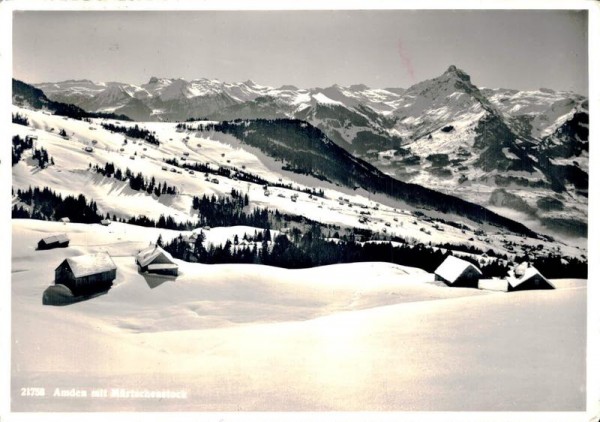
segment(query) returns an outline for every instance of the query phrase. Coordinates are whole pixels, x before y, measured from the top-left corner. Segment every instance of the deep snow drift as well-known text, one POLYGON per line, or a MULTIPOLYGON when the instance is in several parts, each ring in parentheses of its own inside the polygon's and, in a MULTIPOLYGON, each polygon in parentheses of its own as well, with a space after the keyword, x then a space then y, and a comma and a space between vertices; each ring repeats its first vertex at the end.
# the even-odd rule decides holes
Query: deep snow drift
POLYGON ((581 410, 585 409, 586 282, 581 280, 553 280, 557 290, 508 293, 446 287, 434 282, 432 275, 417 269, 384 263, 358 263, 294 271, 255 265, 206 265, 181 262, 177 279, 144 276, 137 271, 133 256, 160 235, 166 240, 180 233, 115 223, 105 226, 13 219, 12 272, 12 411, 217 410, 581 410), (42 306, 42 293, 53 281, 53 269, 66 257, 108 251, 118 268, 114 287, 103 295, 64 307, 42 306), (52 397, 56 389, 68 390, 119 389, 184 391, 188 398, 154 399, 52 397), (70 248, 41 251, 34 250, 40 237, 65 232, 71 239, 70 248), (46 397, 22 397, 23 387, 45 387, 46 397))

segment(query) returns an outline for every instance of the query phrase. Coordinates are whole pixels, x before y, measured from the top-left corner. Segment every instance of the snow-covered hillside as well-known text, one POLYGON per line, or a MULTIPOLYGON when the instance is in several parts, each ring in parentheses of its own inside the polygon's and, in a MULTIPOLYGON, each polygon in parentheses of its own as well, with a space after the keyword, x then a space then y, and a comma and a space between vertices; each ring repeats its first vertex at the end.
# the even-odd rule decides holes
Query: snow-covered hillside
POLYGON ((121 410, 176 411, 422 410, 583 410, 585 406, 585 319, 586 283, 581 280, 552 280, 558 290, 508 293, 446 287, 433 281, 433 275, 414 268, 376 262, 339 265, 302 270, 289 270, 253 265, 205 265, 180 262, 180 275, 175 279, 138 274, 133 255, 160 235, 167 240, 179 232, 114 223, 109 226, 13 219, 12 266, 12 411, 117 411, 121 410), (53 281, 54 270, 66 257, 107 251, 117 265, 117 278, 108 293, 66 307, 42 306, 42 293, 53 281), (72 244, 66 249, 35 251, 38 238, 58 232, 68 234, 72 244), (159 400, 125 398, 126 393, 147 393, 157 391, 176 393, 182 397, 159 400), (45 388, 45 397, 21 394, 26 387, 45 388), (91 398, 105 390, 106 398, 91 398), (115 398, 113 389, 120 389, 121 398, 115 398))
MULTIPOLYGON (((28 117, 30 127, 13 124, 13 133, 22 137, 37 136, 34 148, 44 147, 55 163, 42 170, 31 157, 31 150, 26 151, 21 161, 13 167, 13 190, 47 186, 58 193, 73 195, 83 194, 96 202, 101 213, 124 218, 143 215, 156 220, 162 214, 171 216, 180 222, 197 221, 197 213, 192 208, 192 197, 206 195, 228 196, 233 189, 249 196, 249 208, 267 208, 291 215, 298 215, 325 224, 337 226, 342 234, 355 228, 373 230, 383 239, 397 236, 410 243, 463 244, 508 255, 528 253, 533 256, 559 251, 564 256, 580 257, 586 252, 577 245, 542 239, 526 238, 506 230, 501 230, 457 216, 452 223, 444 222, 449 216, 432 210, 427 212, 380 194, 374 195, 360 189, 354 190, 282 169, 282 163, 252 147, 242 144, 232 136, 214 132, 179 132, 174 123, 145 123, 140 125, 155 133, 161 142, 160 147, 131 137, 125 142, 126 136, 103 129, 100 118, 89 123, 15 107, 14 111, 28 117), (178 187, 178 194, 158 196, 132 190, 128 183, 94 172, 94 166, 104 167, 109 162, 123 171, 130 169, 132 173, 141 173, 147 178, 178 187), (252 183, 235 178, 235 171, 228 177, 217 173, 218 168, 237 169, 256 176, 271 185, 267 191, 262 183, 252 183), (207 165, 213 173, 194 172, 181 166, 195 163, 207 165), (165 159, 176 159, 179 166, 164 163, 165 159), (323 189, 323 197, 309 193, 323 189), (68 140, 57 134, 62 130, 66 131, 68 140)), ((129 121, 118 124, 133 126, 129 121)))

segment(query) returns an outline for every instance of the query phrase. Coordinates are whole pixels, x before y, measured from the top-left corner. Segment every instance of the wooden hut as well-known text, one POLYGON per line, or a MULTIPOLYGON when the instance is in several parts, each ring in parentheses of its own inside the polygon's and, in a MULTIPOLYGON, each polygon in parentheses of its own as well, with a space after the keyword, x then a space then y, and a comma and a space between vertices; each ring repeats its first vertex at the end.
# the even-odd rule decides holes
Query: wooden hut
POLYGON ((472 287, 477 288, 479 280, 483 274, 481 272, 476 266, 469 262, 449 255, 440 266, 435 271, 435 280, 442 281, 446 284, 453 287, 472 287))
POLYGON ((532 290, 541 289, 554 289, 555 287, 534 267, 526 263, 524 263, 515 268, 514 277, 508 277, 508 291, 532 290))
POLYGON ((178 266, 174 261, 171 255, 166 251, 157 245, 153 245, 141 251, 140 251, 136 257, 136 262, 140 270, 139 271, 170 276, 178 276, 178 266))
POLYGON ((107 252, 79 256, 65 259, 55 270, 55 284, 62 284, 66 286, 76 295, 90 294, 106 290, 112 286, 112 282, 116 277, 116 266, 107 252))
POLYGON ((59 221, 65 223, 70 223, 70 219, 68 217, 64 217, 59 220, 59 221))
POLYGON ((69 246, 70 239, 64 234, 54 235, 46 237, 41 239, 38 243, 37 250, 46 250, 56 248, 65 248, 69 246))
POLYGON ((101 225, 105 226, 109 226, 111 224, 111 220, 107 219, 102 219, 100 222, 101 225))

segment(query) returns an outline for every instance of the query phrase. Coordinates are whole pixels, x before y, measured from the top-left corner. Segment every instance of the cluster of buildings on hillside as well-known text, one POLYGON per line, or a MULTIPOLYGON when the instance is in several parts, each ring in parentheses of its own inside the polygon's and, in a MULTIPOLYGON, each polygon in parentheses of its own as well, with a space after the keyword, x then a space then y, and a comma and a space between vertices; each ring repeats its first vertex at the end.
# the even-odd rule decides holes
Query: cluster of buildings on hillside
MULTIPOLYGON (((483 273, 473 264, 465 260, 452 256, 448 256, 440 266, 435 271, 435 280, 443 282, 449 286, 454 287, 463 287, 482 288, 479 283, 483 273)), ((554 289, 554 287, 537 269, 527 262, 523 262, 514 269, 513 274, 508 276, 505 280, 506 284, 505 291, 509 291, 544 289, 554 289)))
MULTIPOLYGON (((108 291, 112 285, 117 273, 117 266, 106 251, 93 254, 65 258, 55 269, 54 286, 50 286, 43 294, 43 304, 62 305, 75 302, 83 298, 99 294, 108 291)), ((169 253, 157 245, 152 245, 142 250, 134 257, 139 270, 142 273, 176 277, 178 273, 178 266, 169 253)), ((38 250, 44 250, 68 247, 70 240, 65 234, 45 237, 38 242, 38 250)))
MULTIPOLYGON (((69 257, 63 260, 55 270, 55 286, 51 286, 44 294, 43 303, 48 304, 63 304, 70 303, 68 297, 85 297, 105 292, 112 286, 113 281, 116 277, 117 267, 107 252, 69 257)), ((482 288, 479 284, 482 274, 480 270, 472 263, 453 256, 448 256, 445 260, 435 271, 435 280, 440 281, 451 287, 463 287, 482 288)), ((178 275, 178 265, 170 254, 158 245, 152 245, 138 252, 135 258, 138 269, 141 273, 175 277, 178 275)), ((555 287, 536 269, 527 263, 523 263, 514 269, 514 274, 507 278, 505 291, 529 290, 534 289, 551 289, 555 287)), ((70 240, 66 235, 60 234, 43 238, 38 243, 38 250, 44 250, 68 247, 70 240)))

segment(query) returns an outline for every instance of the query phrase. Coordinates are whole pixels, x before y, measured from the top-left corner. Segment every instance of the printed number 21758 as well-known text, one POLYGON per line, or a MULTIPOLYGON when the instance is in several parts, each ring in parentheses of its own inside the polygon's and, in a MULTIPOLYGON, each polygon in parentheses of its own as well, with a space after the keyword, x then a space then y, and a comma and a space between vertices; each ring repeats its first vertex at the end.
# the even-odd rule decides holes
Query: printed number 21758
POLYGON ((36 387, 24 387, 20 389, 21 396, 37 397, 41 397, 45 396, 45 390, 44 388, 36 387))

